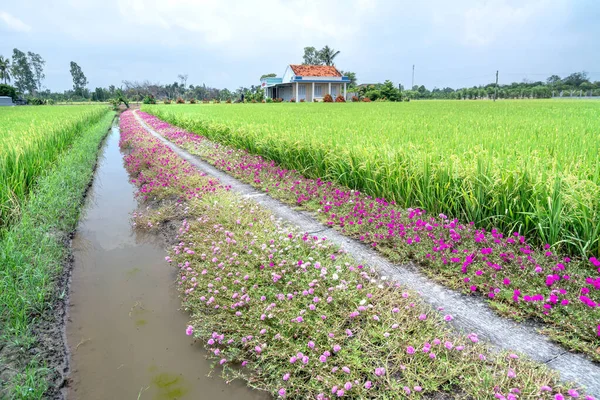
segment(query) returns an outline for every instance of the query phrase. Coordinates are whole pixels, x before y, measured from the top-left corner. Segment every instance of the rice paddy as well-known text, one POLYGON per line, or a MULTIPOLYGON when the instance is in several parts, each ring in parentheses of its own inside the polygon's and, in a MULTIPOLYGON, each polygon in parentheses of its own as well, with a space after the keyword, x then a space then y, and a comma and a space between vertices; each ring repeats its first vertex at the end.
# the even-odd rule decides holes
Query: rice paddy
POLYGON ((488 228, 497 228, 507 234, 518 232, 537 245, 551 244, 554 249, 570 255, 600 256, 600 102, 548 101, 459 102, 433 101, 429 102, 358 104, 297 104, 175 105, 143 106, 145 110, 167 121, 218 141, 259 154, 288 168, 297 170, 309 177, 335 181, 345 186, 392 201, 403 207, 420 207, 434 214, 441 213, 488 228))
POLYGON ((57 159, 89 125, 96 123, 100 118, 108 113, 108 108, 95 106, 57 106, 53 107, 24 107, 4 108, 0 113, 0 229, 5 228, 18 218, 24 200, 38 177, 45 171, 51 168, 57 159))

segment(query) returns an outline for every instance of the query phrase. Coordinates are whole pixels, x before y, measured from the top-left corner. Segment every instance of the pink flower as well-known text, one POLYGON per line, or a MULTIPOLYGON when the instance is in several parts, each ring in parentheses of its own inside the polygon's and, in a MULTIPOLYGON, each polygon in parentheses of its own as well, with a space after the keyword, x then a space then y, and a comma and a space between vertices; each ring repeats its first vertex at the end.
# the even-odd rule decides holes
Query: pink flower
POLYGON ((377 369, 376 367, 374 374, 375 372, 375 375, 379 377, 384 375, 385 373, 385 368, 379 367, 377 369))
POLYGON ((419 316, 419 320, 425 320, 427 319, 427 315, 425 314, 420 314, 419 316))
POLYGON ((336 353, 340 351, 341 350, 341 346, 340 346, 337 344, 333 346, 333 352, 336 353))
POLYGON ((347 366, 343 366, 345 367, 342 367, 342 371, 348 374, 351 372, 349 368, 347 366))
POLYGON ((507 373, 507 377, 511 378, 515 378, 516 376, 516 375, 515 371, 511 368, 509 368, 507 373))
POLYGON ((186 335, 190 336, 192 335, 194 330, 193 326, 189 325, 188 326, 186 329, 186 335))
POLYGON ((410 354, 414 354, 415 352, 415 351, 414 347, 410 346, 408 346, 406 350, 407 353, 410 354))
POLYGON ((312 349, 314 349, 315 345, 316 344, 312 341, 309 341, 308 343, 308 347, 312 349))
POLYGON ((262 352, 262 348, 260 346, 256 346, 255 349, 256 353, 259 354, 262 352))
POLYGON ((284 374, 282 379, 285 381, 289 380, 290 376, 290 375, 291 374, 288 373, 284 374))
POLYGON ((336 393, 337 397, 341 397, 343 396, 345 392, 344 393, 344 389, 339 389, 336 393))
POLYGON ((222 365, 228 361, 224 358, 220 360, 220 365, 222 365))
POLYGON ((325 363, 327 361, 327 357, 325 355, 321 355, 319 358, 319 361, 323 363, 325 363))
POLYGON ((347 391, 351 390, 352 386, 352 383, 350 382, 346 382, 344 386, 345 390, 347 391))
POLYGON ((448 314, 449 315, 445 315, 444 318, 444 320, 448 322, 453 320, 453 317, 452 316, 448 314))
POLYGON ((286 396, 286 389, 284 388, 280 388, 278 392, 279 396, 284 397, 286 396))
POLYGON ((366 390, 367 389, 370 389, 372 387, 372 383, 371 381, 367 381, 364 386, 366 390))
POLYGON ((578 394, 577 390, 573 389, 569 389, 568 392, 569 396, 573 397, 574 398, 578 398, 579 396, 579 392, 578 394))

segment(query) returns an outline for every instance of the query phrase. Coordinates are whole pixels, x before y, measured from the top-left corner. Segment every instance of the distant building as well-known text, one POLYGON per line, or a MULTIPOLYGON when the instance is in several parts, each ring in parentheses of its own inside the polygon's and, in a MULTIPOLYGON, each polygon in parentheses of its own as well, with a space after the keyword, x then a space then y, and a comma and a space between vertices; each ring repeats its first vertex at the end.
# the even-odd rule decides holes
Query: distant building
POLYGON ((288 65, 282 77, 270 77, 261 79, 261 86, 265 93, 265 98, 282 98, 285 102, 295 98, 296 103, 303 99, 308 102, 315 100, 322 100, 325 95, 329 94, 335 99, 336 96, 342 94, 346 99, 346 85, 351 81, 348 77, 343 75, 337 70, 335 66, 311 65, 288 65))
POLYGON ((0 106, 14 106, 14 103, 12 102, 12 98, 8 96, 0 96, 0 106))

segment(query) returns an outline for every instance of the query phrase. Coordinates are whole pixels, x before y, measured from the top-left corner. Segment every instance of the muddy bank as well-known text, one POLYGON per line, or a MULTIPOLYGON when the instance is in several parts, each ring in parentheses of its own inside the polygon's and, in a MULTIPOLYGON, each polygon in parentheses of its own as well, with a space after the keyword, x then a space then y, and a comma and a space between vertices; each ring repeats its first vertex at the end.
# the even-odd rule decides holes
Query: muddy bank
POLYGON ((68 322, 66 328, 67 341, 71 356, 71 368, 69 388, 62 393, 69 399, 105 399, 109 398, 172 399, 200 398, 211 399, 251 399, 266 398, 263 393, 251 391, 241 382, 227 383, 219 377, 207 377, 211 370, 202 346, 184 334, 189 316, 178 310, 181 304, 175 285, 175 271, 164 261, 166 253, 160 238, 138 235, 131 227, 130 216, 139 206, 134 196, 135 190, 124 167, 118 145, 119 134, 116 128, 109 136, 87 200, 85 215, 81 220, 73 242, 74 264, 70 289, 68 322))

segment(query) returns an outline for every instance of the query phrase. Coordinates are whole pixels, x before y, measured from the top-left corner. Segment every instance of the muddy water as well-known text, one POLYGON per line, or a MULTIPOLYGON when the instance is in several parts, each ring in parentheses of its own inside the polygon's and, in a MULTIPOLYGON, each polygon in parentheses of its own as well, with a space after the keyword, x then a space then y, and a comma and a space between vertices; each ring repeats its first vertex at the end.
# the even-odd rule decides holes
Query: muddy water
POLYGON ((130 215, 137 207, 133 187, 129 182, 118 146, 119 132, 115 124, 107 140, 88 198, 85 214, 80 222, 73 244, 75 260, 72 278, 67 339, 71 354, 71 381, 67 399, 267 399, 264 393, 253 391, 240 382, 227 383, 219 376, 207 377, 210 367, 201 346, 185 335, 188 316, 179 310, 180 304, 174 284, 175 271, 163 261, 166 253, 155 238, 140 238, 130 227, 130 215))

